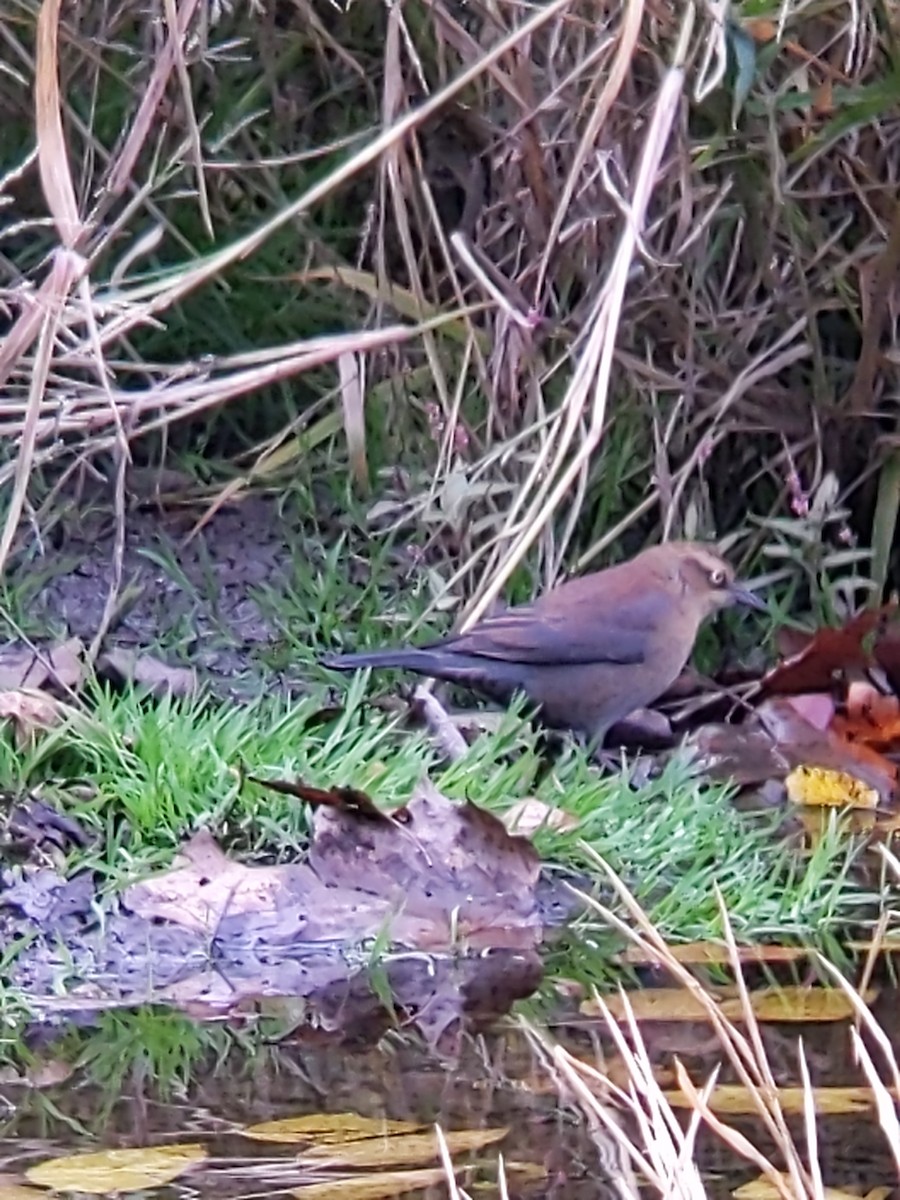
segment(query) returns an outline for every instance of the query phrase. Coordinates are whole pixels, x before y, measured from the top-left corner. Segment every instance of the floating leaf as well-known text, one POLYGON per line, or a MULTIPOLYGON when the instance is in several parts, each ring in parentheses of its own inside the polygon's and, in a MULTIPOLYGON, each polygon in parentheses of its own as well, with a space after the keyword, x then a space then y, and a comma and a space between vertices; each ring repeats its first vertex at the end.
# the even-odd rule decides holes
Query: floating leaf
MULTIPOLYGON (((731 1193, 736 1200, 779 1200, 784 1193, 774 1183, 764 1176, 740 1186, 731 1193)), ((816 1193, 823 1200, 860 1200, 860 1193, 825 1187, 816 1193)), ((891 1189, 879 1187, 871 1190, 862 1200, 885 1200, 891 1189)), ((790 1175, 784 1173, 778 1173, 787 1193, 791 1193, 793 1185, 790 1175)))
POLYGON ((440 1184, 447 1180, 443 1168, 423 1168, 418 1170, 382 1172, 377 1174, 351 1177, 343 1177, 324 1181, 292 1190, 292 1194, 300 1200, 375 1200, 440 1184))
MULTIPOLYGON (((724 943, 701 941, 692 943, 668 945, 667 952, 677 961, 684 964, 727 964, 731 962, 733 953, 724 943)), ((792 962, 807 958, 813 953, 809 948, 777 945, 756 944, 752 945, 738 945, 737 950, 738 960, 743 963, 761 963, 792 962)), ((629 946, 619 957, 625 962, 643 965, 654 965, 660 962, 660 956, 642 946, 629 946)))
MULTIPOLYGON (((871 1089, 864 1087, 821 1087, 811 1089, 813 1105, 818 1116, 843 1115, 873 1110, 876 1104, 875 1095, 871 1089)), ((740 1085, 722 1085, 715 1088, 708 1101, 709 1107, 714 1112, 732 1115, 758 1114, 758 1102, 747 1088, 740 1085)), ((791 1115, 802 1114, 805 1110, 807 1101, 805 1089, 800 1086, 775 1089, 773 1098, 782 1112, 791 1115)), ((674 1108, 694 1108, 693 1102, 681 1089, 663 1092, 667 1102, 674 1108)))
MULTIPOLYGON (((837 988, 807 987, 800 985, 791 985, 778 988, 765 989, 750 994, 750 1003, 757 1020, 771 1022, 827 1022, 848 1019, 853 1015, 854 1009, 850 999, 843 990, 837 988)), ((727 1016, 734 1020, 738 1017, 737 1002, 726 1002, 722 1007, 727 1016)), ((877 997, 877 989, 870 989, 861 996, 868 1005, 877 997)))
POLYGON ((73 1191, 91 1194, 134 1191, 166 1184, 207 1157, 207 1150, 199 1142, 161 1146, 115 1149, 48 1160, 29 1168, 25 1173, 29 1182, 58 1191, 73 1191))
POLYGON ((321 1145, 341 1144, 367 1138, 378 1138, 416 1132, 425 1128, 424 1124, 389 1120, 385 1118, 372 1118, 348 1112, 329 1114, 311 1114, 255 1124, 242 1130, 244 1136, 257 1140, 286 1143, 301 1142, 314 1142, 321 1145))
MULTIPOLYGON (((853 1008, 845 993, 841 989, 790 985, 779 988, 762 989, 749 994, 750 1007, 757 1020, 767 1022, 811 1021, 826 1022, 846 1019, 852 1015, 853 1008)), ((683 988, 651 988, 604 997, 607 1008, 616 1019, 624 1019, 626 1015, 626 1002, 638 1020, 675 1021, 702 1021, 708 1019, 706 1009, 700 999, 683 988)), ((732 1021, 744 1020, 743 1003, 735 988, 709 991, 720 1014, 732 1021)), ((600 1015, 600 1007, 595 1001, 586 1001, 581 1007, 582 1013, 593 1016, 600 1015)), ((877 996, 876 990, 870 990, 862 996, 868 1004, 877 996)))
POLYGON ((37 1189, 14 1183, 0 1183, 0 1200, 45 1200, 45 1193, 37 1189))
MULTIPOLYGON (((373 1138, 347 1143, 341 1146, 320 1146, 305 1152, 299 1158, 299 1162, 330 1166, 387 1167, 432 1161, 440 1158, 440 1149, 435 1133, 431 1131, 427 1133, 409 1134, 385 1138, 373 1138)), ((446 1144, 451 1155, 479 1149, 503 1139, 509 1131, 505 1128, 466 1130, 445 1133, 446 1144)))

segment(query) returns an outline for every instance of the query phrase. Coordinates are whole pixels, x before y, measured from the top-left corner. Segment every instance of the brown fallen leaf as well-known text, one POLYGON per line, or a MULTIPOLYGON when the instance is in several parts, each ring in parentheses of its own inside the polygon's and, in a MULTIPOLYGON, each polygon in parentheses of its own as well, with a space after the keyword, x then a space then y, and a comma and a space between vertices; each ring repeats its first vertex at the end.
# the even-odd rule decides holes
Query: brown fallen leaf
POLYGON ((208 830, 201 830, 184 845, 171 870, 132 886, 123 895, 123 909, 156 925, 155 937, 178 943, 178 926, 216 940, 216 962, 202 962, 156 996, 200 1016, 226 1013, 262 994, 303 996, 326 1012, 320 1023, 330 1030, 376 1031, 391 1019, 359 956, 346 954, 346 948, 373 939, 393 951, 382 976, 396 1013, 414 1021, 431 1043, 450 1053, 463 1028, 482 1028, 536 988, 543 974, 538 948, 549 912, 568 911, 569 896, 560 886, 547 903, 548 884, 539 890, 540 858, 528 839, 510 835, 498 819, 470 804, 455 804, 425 781, 406 807, 377 822, 353 809, 318 807, 313 812, 313 836, 306 862, 251 867, 225 856, 208 830), (234 971, 222 965, 232 954, 234 971))
POLYGON ((247 776, 247 781, 277 793, 295 797, 307 803, 312 807, 328 807, 355 814, 363 818, 386 822, 390 819, 365 793, 357 789, 346 787, 336 787, 325 790, 308 785, 301 780, 292 781, 274 779, 270 780, 253 776, 247 776))
MULTIPOLYGON (((792 1194, 794 1185, 790 1175, 778 1172, 784 1187, 783 1193, 773 1181, 764 1176, 739 1186, 731 1193, 735 1200, 780 1200, 784 1194, 792 1194)), ((824 1187, 816 1192, 818 1200, 885 1200, 893 1189, 885 1187, 875 1187, 863 1196, 862 1191, 853 1192, 828 1187, 824 1187)))
POLYGON ((704 725, 692 735, 700 766, 711 775, 744 785, 764 783, 772 779, 784 779, 795 767, 814 767, 846 773, 877 792, 881 804, 889 808, 896 794, 898 773, 896 765, 879 752, 864 744, 848 742, 830 728, 818 728, 808 717, 808 697, 778 696, 761 703, 753 717, 742 725, 704 725))
POLYGON ((126 906, 146 919, 163 919, 209 935, 226 919, 240 919, 248 936, 290 938, 309 941, 389 936, 393 943, 419 949, 532 948, 541 941, 543 920, 536 896, 541 861, 530 841, 509 834, 497 818, 471 804, 455 805, 425 781, 409 805, 376 822, 354 810, 320 807, 313 814, 313 838, 306 863, 251 867, 228 858, 205 828, 193 836, 183 847, 171 871, 134 885, 123 895, 126 906))
POLYGON ((190 667, 172 666, 150 655, 125 648, 115 648, 104 653, 97 659, 97 674, 113 679, 119 685, 129 683, 148 690, 150 694, 158 698, 168 695, 176 697, 191 697, 198 689, 198 679, 196 671, 190 667))
POLYGON ((884 750, 890 750, 900 744, 900 701, 896 696, 883 693, 867 680, 854 680, 848 686, 844 714, 837 714, 832 722, 832 729, 845 740, 884 750))
POLYGON ((0 721, 9 721, 12 727, 15 744, 20 749, 33 746, 39 735, 63 724, 76 711, 45 692, 29 689, 0 692, 0 721))
POLYGON ((548 805, 534 798, 529 798, 512 804, 503 815, 503 823, 509 832, 520 836, 531 837, 537 832, 543 829, 549 829, 559 832, 575 830, 581 823, 579 819, 571 813, 557 807, 548 805))
MULTIPOLYGON (((302 1164, 312 1163, 334 1167, 388 1167, 408 1165, 439 1160, 441 1152, 436 1133, 432 1130, 426 1133, 413 1133, 385 1138, 369 1138, 340 1145, 315 1147, 298 1155, 298 1162, 302 1164)), ((510 1131, 505 1127, 499 1128, 446 1131, 444 1135, 449 1153, 452 1155, 481 1149, 504 1139, 510 1131)))
POLYGON ((826 627, 807 635, 790 630, 792 654, 766 674, 761 682, 763 694, 769 696, 803 692, 828 692, 838 679, 852 672, 860 672, 876 664, 877 656, 873 652, 879 639, 885 636, 897 611, 897 605, 889 605, 877 610, 865 610, 850 620, 841 628, 826 627))
MULTIPOLYGON (((732 953, 724 943, 708 942, 697 942, 686 944, 669 944, 666 952, 682 964, 727 964, 734 960, 732 953)), ((774 963, 798 961, 810 957, 814 952, 808 948, 776 945, 758 944, 749 946, 741 945, 737 946, 737 958, 742 963, 774 963)), ((618 957, 625 962, 643 965, 655 965, 661 960, 650 951, 640 946, 629 946, 618 957)))
POLYGON ((29 1187, 0 1176, 0 1200, 46 1200, 46 1190, 29 1187))
POLYGON ((72 638, 56 646, 40 649, 15 643, 0 648, 0 691, 33 690, 52 688, 64 693, 75 691, 81 686, 84 677, 83 644, 79 638, 72 638))

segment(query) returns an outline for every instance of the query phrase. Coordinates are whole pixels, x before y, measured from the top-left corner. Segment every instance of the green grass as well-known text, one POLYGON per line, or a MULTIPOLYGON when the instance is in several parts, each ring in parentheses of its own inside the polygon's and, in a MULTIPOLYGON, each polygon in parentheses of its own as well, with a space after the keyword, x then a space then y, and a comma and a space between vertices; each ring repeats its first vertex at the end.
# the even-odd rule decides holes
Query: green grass
POLYGON ((93 696, 93 720, 53 734, 30 753, 18 753, 7 738, 0 739, 0 785, 15 792, 43 781, 65 807, 100 835, 99 848, 73 851, 68 866, 95 868, 110 889, 168 864, 176 847, 201 821, 236 853, 254 859, 290 859, 302 851, 308 828, 305 806, 245 780, 243 774, 303 780, 317 787, 350 786, 367 791, 385 808, 405 803, 426 771, 441 791, 498 812, 529 795, 577 815, 582 823, 574 833, 540 832, 536 842, 548 863, 583 871, 591 868, 585 846, 603 857, 625 880, 665 935, 691 940, 721 934, 714 889, 721 890, 736 929, 747 939, 828 938, 859 915, 861 893, 847 878, 853 854, 849 843, 835 832, 804 859, 777 834, 779 814, 746 815, 733 808, 728 788, 701 778, 685 757, 675 757, 655 781, 634 789, 624 776, 601 776, 577 746, 566 746, 549 768, 537 749, 537 734, 513 711, 495 734, 479 736, 461 761, 442 769, 425 734, 402 730, 399 720, 365 704, 366 675, 348 678, 343 710, 323 709, 325 690, 298 700, 267 696, 240 707, 216 704, 207 698, 149 704, 134 692, 118 696, 99 688, 93 696), (89 783, 93 797, 68 795, 63 780, 89 783))
MULTIPOLYGON (((495 734, 480 736, 460 762, 442 768, 426 736, 410 732, 365 702, 366 674, 348 678, 344 710, 323 712, 324 689, 297 701, 268 695, 240 707, 219 705, 206 698, 150 704, 132 691, 118 696, 98 688, 91 696, 94 721, 52 735, 30 754, 16 753, 7 737, 0 738, 0 786, 14 792, 41 784, 43 792, 97 835, 95 845, 70 852, 63 868, 68 874, 86 868, 96 871, 100 893, 115 892, 142 877, 168 869, 177 846, 201 823, 208 825, 229 853, 248 862, 292 861, 303 855, 309 830, 306 806, 241 779, 244 774, 361 788, 387 808, 407 801, 427 771, 438 789, 500 814, 516 800, 533 797, 581 817, 579 829, 564 833, 542 831, 535 839, 550 874, 576 883, 618 910, 594 857, 598 854, 624 879, 662 933, 675 941, 720 937, 719 889, 740 940, 812 943, 834 956, 842 934, 861 919, 868 896, 852 875, 853 844, 835 830, 806 858, 779 836, 777 814, 745 815, 733 808, 728 788, 702 779, 685 757, 676 757, 655 781, 634 789, 623 775, 601 776, 577 746, 567 746, 549 766, 538 750, 536 732, 513 710, 495 734), (87 782, 93 793, 88 799, 75 785, 87 782)), ((238 1043, 199 1033, 183 1039, 179 1016, 137 1007, 133 1013, 112 1013, 94 1030, 70 1034, 58 1053, 113 1099, 135 1072, 175 1090, 208 1055, 226 1056, 238 1043)), ((548 937, 546 984, 532 1006, 545 1014, 554 1012, 554 981, 563 978, 606 988, 630 977, 613 960, 623 941, 591 914, 548 937)), ((5 988, 0 995, 0 1009, 9 1034, 0 1057, 21 1066, 24 1057, 14 1032, 28 1016, 24 998, 5 988)), ((265 1036, 262 1022, 247 1027, 245 1040, 255 1045, 265 1036)))

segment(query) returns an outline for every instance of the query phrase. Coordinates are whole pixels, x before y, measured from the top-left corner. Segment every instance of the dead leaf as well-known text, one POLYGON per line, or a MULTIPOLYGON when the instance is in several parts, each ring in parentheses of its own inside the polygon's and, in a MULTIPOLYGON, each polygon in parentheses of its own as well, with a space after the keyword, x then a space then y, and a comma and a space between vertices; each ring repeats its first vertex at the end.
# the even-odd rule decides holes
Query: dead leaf
POLYGON ((69 1191, 100 1195, 115 1192, 128 1192, 165 1185, 208 1157, 206 1150, 199 1142, 127 1149, 114 1149, 47 1160, 28 1169, 25 1174, 29 1182, 60 1192, 69 1191))
MULTIPOLYGON (((738 1187, 731 1193, 735 1200, 780 1200, 784 1194, 793 1194, 793 1179, 786 1173, 777 1172, 778 1176, 783 1181, 784 1193, 780 1190, 772 1180, 762 1176, 738 1187)), ((818 1200, 886 1200, 892 1189, 888 1188, 874 1188, 863 1197, 861 1191, 854 1192, 828 1187, 824 1187, 816 1192, 818 1200)))
POLYGON ((383 936, 387 930, 392 943, 420 949, 464 948, 531 948, 541 941, 543 920, 536 896, 541 861, 528 839, 511 836, 497 818, 471 804, 455 805, 425 782, 416 797, 388 820, 373 821, 355 811, 327 807, 315 809, 313 839, 306 863, 248 867, 226 857, 207 830, 201 830, 185 844, 171 871, 128 888, 123 900, 131 910, 149 920, 159 918, 211 935, 225 919, 241 920, 246 936, 312 941, 383 936))
POLYGON ((816 767, 802 766, 794 769, 786 778, 785 784, 788 797, 795 804, 808 807, 838 807, 860 809, 877 809, 879 802, 878 792, 848 773, 816 767))
POLYGON ((548 829, 560 832, 571 831, 580 825, 580 820, 572 814, 556 806, 551 806, 533 797, 512 804, 503 815, 503 822, 508 832, 529 838, 542 829, 548 829))
POLYGON ((895 795, 897 783, 897 767, 883 755, 867 746, 846 741, 831 729, 820 730, 803 716, 804 705, 796 706, 797 697, 775 697, 762 703, 752 718, 742 725, 703 725, 691 735, 690 742, 695 747, 698 765, 711 776, 744 786, 761 784, 785 778, 796 767, 816 767, 846 773, 877 792, 881 804, 889 807, 895 795))
MULTIPOLYGON (((816 1087, 811 1089, 812 1102, 817 1116, 840 1115, 868 1112, 876 1108, 876 1100, 873 1091, 865 1087, 816 1087)), ((714 1112, 733 1115, 758 1115, 758 1103, 748 1089, 740 1085, 718 1085, 708 1099, 709 1108, 714 1112)), ((772 1098, 780 1111, 789 1115, 803 1115, 808 1103, 806 1090, 801 1087, 776 1088, 772 1098)), ((693 1101, 681 1089, 664 1091, 665 1100, 674 1108, 694 1109, 693 1101)))
POLYGON ((129 683, 145 689, 158 698, 170 695, 176 697, 191 697, 198 689, 198 679, 195 669, 188 667, 172 666, 148 654, 125 648, 116 648, 102 654, 97 661, 97 673, 105 677, 110 677, 119 685, 129 683))
POLYGON ((46 1191, 19 1184, 0 1181, 0 1200, 46 1200, 46 1191))
POLYGON ((887 632, 892 618, 896 615, 897 606, 890 605, 878 610, 865 610, 849 621, 841 628, 823 628, 803 639, 795 630, 791 634, 794 647, 801 643, 801 648, 772 669, 760 682, 765 696, 802 692, 827 692, 850 671, 860 672, 875 664, 876 658, 872 652, 873 644, 887 632))
POLYGON ((71 846, 86 847, 91 843, 91 837, 79 822, 37 796, 33 795, 24 797, 9 810, 5 830, 10 846, 28 850, 38 847, 65 850, 71 846))
MULTIPOLYGON (((829 1022, 847 1019, 855 1011, 845 993, 839 989, 787 985, 780 988, 766 988, 749 993, 750 1008, 756 1019, 762 1022, 829 1022)), ((709 1019, 704 1004, 691 992, 683 988, 647 988, 603 997, 607 1008, 616 1020, 625 1020, 629 1006, 636 1019, 646 1021, 705 1021, 709 1019)), ((739 1022, 745 1020, 744 1005, 735 987, 708 990, 707 994, 716 1001, 716 1009, 729 1020, 739 1022)), ((584 1015, 601 1016, 601 1007, 596 1001, 587 1000, 579 1008, 584 1015)), ((871 989, 862 996, 866 1003, 870 1003, 877 997, 877 990, 871 989)))
POLYGON ((319 1145, 334 1145, 370 1137, 382 1138, 421 1131, 425 1126, 421 1123, 390 1120, 386 1118, 370 1118, 351 1112, 310 1114, 259 1123, 242 1129, 241 1134, 254 1140, 284 1143, 313 1142, 319 1145))
POLYGON ((446 1183, 446 1174, 442 1167, 404 1171, 386 1171, 360 1176, 347 1176, 327 1180, 292 1190, 292 1194, 300 1200, 375 1200, 446 1183))
POLYGON ((85 647, 79 638, 71 638, 57 646, 40 649, 15 643, 0 648, 0 691, 36 690, 48 687, 54 687, 63 693, 77 690, 83 681, 84 669, 83 655, 85 647))
MULTIPOLYGON (((727 964, 733 961, 732 951, 723 943, 709 942, 697 942, 686 944, 669 944, 666 952, 682 964, 727 964)), ((769 963, 792 962, 810 957, 813 951, 803 947, 758 944, 748 946, 740 944, 737 948, 737 958, 742 963, 769 963)), ((659 958, 640 946, 630 946, 618 957, 623 961, 634 964, 655 965, 661 962, 659 958)))
MULTIPOLYGON (((386 1138, 371 1138, 335 1146, 316 1147, 297 1156, 300 1164, 314 1164, 332 1167, 389 1167, 397 1165, 408 1165, 440 1159, 440 1149, 436 1134, 431 1131, 427 1133, 409 1134, 386 1138)), ((484 1148, 501 1140, 509 1133, 508 1127, 489 1129, 477 1129, 445 1132, 444 1136, 450 1156, 484 1148)))
POLYGON ((211 935, 225 917, 257 912, 277 911, 281 901, 291 899, 293 882, 306 883, 309 872, 305 867, 279 866, 248 867, 228 858, 217 844, 209 830, 203 827, 183 846, 170 871, 137 884, 126 890, 123 900, 131 910, 149 920, 161 919, 211 935))
POLYGON ((32 746, 39 735, 61 725, 75 711, 53 697, 38 690, 20 690, 0 692, 0 721, 9 721, 12 725, 15 744, 20 750, 32 746))
POLYGON ((846 715, 836 715, 831 725, 837 734, 851 742, 861 742, 866 745, 888 750, 900 743, 900 702, 895 695, 885 695, 866 680, 855 680, 849 684, 846 700, 846 715))
POLYGON ((269 780, 247 775, 247 780, 277 793, 295 797, 307 803, 312 807, 328 807, 355 814, 364 818, 385 822, 389 821, 389 817, 362 791, 347 787, 337 787, 326 790, 307 785, 303 781, 269 780))

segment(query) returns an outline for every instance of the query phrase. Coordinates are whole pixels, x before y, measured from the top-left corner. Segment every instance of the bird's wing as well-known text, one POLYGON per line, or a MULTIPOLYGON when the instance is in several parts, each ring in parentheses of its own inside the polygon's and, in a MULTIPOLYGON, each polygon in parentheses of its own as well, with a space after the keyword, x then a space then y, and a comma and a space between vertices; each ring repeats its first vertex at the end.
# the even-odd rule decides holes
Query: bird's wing
POLYGON ((442 647, 455 653, 537 665, 602 663, 638 664, 644 661, 649 633, 655 628, 671 602, 669 597, 654 589, 628 602, 611 607, 582 603, 569 606, 565 612, 548 610, 540 603, 515 607, 483 620, 466 633, 441 643, 442 647))

